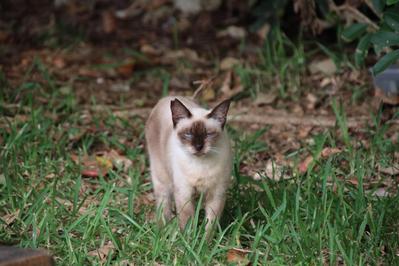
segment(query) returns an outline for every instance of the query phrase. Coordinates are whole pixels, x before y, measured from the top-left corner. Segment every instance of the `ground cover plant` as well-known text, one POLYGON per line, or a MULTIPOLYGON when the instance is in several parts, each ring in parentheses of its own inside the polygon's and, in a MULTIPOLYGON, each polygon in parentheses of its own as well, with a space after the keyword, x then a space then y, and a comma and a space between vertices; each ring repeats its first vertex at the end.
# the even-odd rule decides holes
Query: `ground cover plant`
MULTIPOLYGON (((371 77, 366 69, 358 69, 352 61, 353 47, 330 45, 322 38, 311 42, 304 36, 291 36, 269 22, 251 33, 245 11, 232 9, 230 17, 220 10, 187 17, 175 12, 168 0, 165 5, 140 6, 147 11, 123 21, 112 15, 112 5, 100 1, 97 5, 72 4, 66 13, 87 26, 87 33, 58 22, 49 29, 41 25, 35 6, 22 18, 36 22, 30 32, 24 29, 28 23, 0 24, 0 37, 5 39, 1 48, 0 87, 0 244, 47 249, 54 255, 57 265, 306 265, 396 265, 399 261, 399 193, 398 108, 384 104, 374 95, 371 77), (234 147, 233 179, 224 214, 210 242, 205 241, 203 211, 197 206, 195 217, 184 231, 180 231, 175 220, 161 229, 154 221, 159 212, 155 209, 144 142, 144 123, 150 109, 162 95, 191 95, 198 86, 206 83, 199 100, 209 106, 223 98, 232 97, 231 115, 228 128, 234 147), (20 32, 34 38, 28 42, 20 32), (92 11, 90 19, 82 15, 92 11), (21 30, 13 33, 9 27, 21 30), (163 25, 162 33, 156 30, 163 25)), ((52 9, 42 7, 37 12, 45 16, 52 9)))

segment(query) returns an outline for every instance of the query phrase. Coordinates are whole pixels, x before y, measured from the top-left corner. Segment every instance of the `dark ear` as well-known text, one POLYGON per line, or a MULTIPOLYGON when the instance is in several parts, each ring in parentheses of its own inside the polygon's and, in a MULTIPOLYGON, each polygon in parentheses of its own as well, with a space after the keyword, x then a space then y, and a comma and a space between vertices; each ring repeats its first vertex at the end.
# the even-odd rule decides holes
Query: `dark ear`
POLYGON ((227 113, 229 109, 230 101, 229 99, 222 102, 215 107, 213 109, 207 116, 208 118, 212 118, 220 122, 222 128, 224 128, 225 122, 226 124, 227 113))
POLYGON ((184 106, 182 102, 177 99, 175 99, 171 101, 170 106, 172 114, 172 116, 173 126, 175 127, 180 120, 186 118, 190 118, 192 115, 188 109, 184 106))

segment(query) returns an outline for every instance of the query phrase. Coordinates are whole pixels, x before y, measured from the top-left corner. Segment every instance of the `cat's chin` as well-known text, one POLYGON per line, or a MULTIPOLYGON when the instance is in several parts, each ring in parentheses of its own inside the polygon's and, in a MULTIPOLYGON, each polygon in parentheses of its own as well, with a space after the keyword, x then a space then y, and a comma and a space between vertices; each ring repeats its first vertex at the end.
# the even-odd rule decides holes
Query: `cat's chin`
POLYGON ((203 157, 207 155, 209 153, 206 151, 198 151, 200 152, 197 151, 193 152, 190 153, 196 157, 203 157))

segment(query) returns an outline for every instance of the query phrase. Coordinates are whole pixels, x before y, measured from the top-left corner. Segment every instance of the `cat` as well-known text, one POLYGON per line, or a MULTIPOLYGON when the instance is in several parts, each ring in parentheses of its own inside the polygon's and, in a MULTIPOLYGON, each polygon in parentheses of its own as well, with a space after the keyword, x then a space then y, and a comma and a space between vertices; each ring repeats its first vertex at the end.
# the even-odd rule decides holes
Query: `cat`
POLYGON ((169 221, 173 216, 173 206, 177 214, 180 228, 184 229, 188 221, 194 214, 193 194, 203 193, 207 223, 206 232, 210 232, 215 220, 219 218, 224 208, 226 193, 231 176, 232 160, 232 152, 229 138, 225 129, 226 118, 230 103, 229 99, 225 100, 211 110, 204 109, 192 100, 185 97, 173 97, 169 96, 160 100, 152 110, 145 126, 145 132, 147 148, 149 155, 151 175, 157 206, 162 209, 163 221, 169 221))

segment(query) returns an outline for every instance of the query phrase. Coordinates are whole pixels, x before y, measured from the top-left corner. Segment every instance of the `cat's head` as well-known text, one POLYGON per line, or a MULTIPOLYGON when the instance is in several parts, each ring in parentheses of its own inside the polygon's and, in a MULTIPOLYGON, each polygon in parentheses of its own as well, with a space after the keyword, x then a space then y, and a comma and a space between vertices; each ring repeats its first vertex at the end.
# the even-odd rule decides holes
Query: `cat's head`
POLYGON ((217 152, 217 148, 216 145, 223 132, 230 103, 230 100, 225 100, 209 111, 197 108, 190 111, 182 102, 177 99, 171 101, 172 122, 179 140, 189 152, 197 156, 201 156, 213 152, 217 152))

